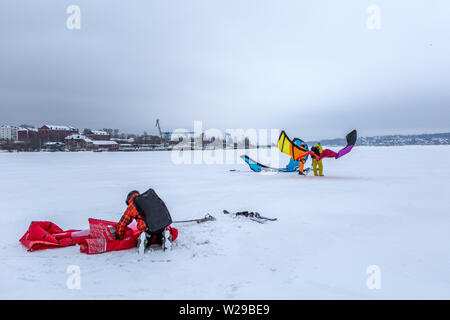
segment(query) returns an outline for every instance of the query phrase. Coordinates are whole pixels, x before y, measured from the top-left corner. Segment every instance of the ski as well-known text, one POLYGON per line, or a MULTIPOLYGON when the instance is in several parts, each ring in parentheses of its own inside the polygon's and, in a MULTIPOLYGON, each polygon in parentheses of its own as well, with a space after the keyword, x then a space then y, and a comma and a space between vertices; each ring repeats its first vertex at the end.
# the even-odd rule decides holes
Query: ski
POLYGON ((278 219, 276 218, 270 218, 262 216, 257 212, 249 212, 247 211, 237 212, 233 214, 226 210, 223 210, 223 213, 226 214, 230 214, 236 216, 243 216, 248 217, 252 220, 260 223, 264 223, 265 222, 261 220, 270 221, 275 221, 278 219))

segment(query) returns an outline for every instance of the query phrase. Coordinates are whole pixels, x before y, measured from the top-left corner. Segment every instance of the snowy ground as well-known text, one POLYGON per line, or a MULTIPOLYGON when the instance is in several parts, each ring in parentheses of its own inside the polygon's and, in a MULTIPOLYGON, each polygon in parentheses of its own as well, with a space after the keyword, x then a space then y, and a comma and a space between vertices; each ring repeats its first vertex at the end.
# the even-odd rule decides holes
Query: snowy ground
POLYGON ((169 152, 113 153, 0 153, 0 272, 0 298, 116 299, 307 299, 311 298, 364 299, 450 299, 450 200, 450 146, 411 147, 357 147, 347 156, 339 160, 324 159, 325 177, 301 177, 295 174, 262 175, 251 172, 241 160, 232 165, 174 165, 169 152), (33 220, 50 220, 64 229, 76 228, 87 229, 89 217, 118 221, 125 207, 124 198, 131 189, 145 190, 152 186, 165 201, 175 220, 201 217, 208 213, 216 217, 217 221, 200 224, 178 225, 180 235, 176 246, 169 252, 150 252, 139 262, 136 249, 90 256, 79 252, 79 246, 29 253, 18 241, 33 220), (230 211, 251 210, 269 217, 277 217, 278 221, 261 224, 242 218, 233 218, 222 213, 223 208, 230 211), (381 272, 381 290, 369 290, 366 284, 369 265, 377 265, 381 272), (66 272, 69 265, 78 265, 81 271, 81 289, 68 289, 66 283, 69 276, 66 272))

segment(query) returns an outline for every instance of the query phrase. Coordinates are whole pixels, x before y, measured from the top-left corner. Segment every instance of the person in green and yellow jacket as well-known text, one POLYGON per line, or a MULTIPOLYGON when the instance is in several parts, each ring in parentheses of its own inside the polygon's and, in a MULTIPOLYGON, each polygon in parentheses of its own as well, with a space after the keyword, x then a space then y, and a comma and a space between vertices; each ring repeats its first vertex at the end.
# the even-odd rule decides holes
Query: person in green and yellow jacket
MULTIPOLYGON (((323 176, 323 165, 322 160, 317 161, 314 156, 313 158, 312 156, 313 166, 314 176, 323 176), (318 168, 318 173, 317 170, 317 166, 318 168)), ((321 146, 320 142, 315 145, 315 146, 311 148, 311 152, 312 151, 319 156, 320 156, 323 150, 322 146, 321 146)))

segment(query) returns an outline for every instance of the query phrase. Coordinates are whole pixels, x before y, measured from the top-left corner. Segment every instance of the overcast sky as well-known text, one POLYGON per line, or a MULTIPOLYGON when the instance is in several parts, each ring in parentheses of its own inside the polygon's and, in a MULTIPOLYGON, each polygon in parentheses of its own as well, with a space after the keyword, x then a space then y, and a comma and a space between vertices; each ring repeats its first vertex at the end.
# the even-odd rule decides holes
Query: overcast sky
POLYGON ((159 117, 163 130, 193 127, 193 120, 203 120, 204 128, 277 128, 287 130, 288 134, 306 139, 341 137, 352 129, 357 128, 360 136, 403 133, 442 132, 450 130, 450 0, 347 0, 343 1, 329 0, 136 0, 130 1, 114 0, 0 0, 0 124, 32 124, 40 127, 44 123, 70 125, 80 128, 119 128, 122 132, 156 134, 155 121, 159 117), (81 30, 70 30, 66 27, 67 7, 73 3, 81 8, 81 30), (381 8, 381 29, 374 30, 367 28, 368 6, 374 4, 381 8))

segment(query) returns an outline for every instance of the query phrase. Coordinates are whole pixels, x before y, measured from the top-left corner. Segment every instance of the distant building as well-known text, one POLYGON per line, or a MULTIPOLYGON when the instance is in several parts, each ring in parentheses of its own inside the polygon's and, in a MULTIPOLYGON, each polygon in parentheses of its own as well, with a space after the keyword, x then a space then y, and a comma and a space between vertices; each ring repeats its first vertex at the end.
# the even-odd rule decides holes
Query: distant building
POLYGON ((168 132, 161 132, 163 140, 170 141, 177 141, 177 142, 182 140, 186 142, 189 141, 193 141, 195 138, 195 133, 194 131, 178 130, 180 131, 168 132))
POLYGON ((61 142, 46 142, 43 146, 43 150, 46 151, 65 151, 65 144, 61 142))
POLYGON ((64 139, 67 146, 70 150, 89 149, 93 148, 93 140, 90 139, 83 135, 78 134, 74 134, 68 136, 64 139))
POLYGON ((0 140, 18 141, 18 134, 17 130, 18 128, 14 126, 4 125, 2 126, 0 126, 0 140))
POLYGON ((33 139, 38 138, 38 129, 34 128, 28 128, 30 127, 24 128, 25 127, 20 127, 17 129, 18 137, 18 141, 27 142, 32 140, 33 139))
POLYGON ((129 138, 111 138, 112 141, 115 141, 120 144, 133 144, 135 141, 135 139, 131 137, 129 138))
POLYGON ((94 140, 93 139, 92 144, 94 151, 97 150, 103 149, 109 151, 119 151, 119 145, 118 143, 114 141, 98 140, 94 140))
POLYGON ((161 139, 159 136, 147 135, 143 135, 137 139, 137 143, 138 142, 142 144, 150 144, 154 145, 159 144, 161 143, 161 139))
POLYGON ((128 144, 126 143, 124 144, 120 144, 119 147, 119 151, 136 151, 136 146, 135 148, 132 144, 128 144))
POLYGON ((144 145, 139 145, 136 149, 136 151, 149 151, 153 150, 152 147, 153 149, 153 145, 149 145, 143 144, 144 145))
POLYGON ((166 141, 170 141, 172 138, 173 132, 167 131, 165 132, 161 132, 161 139, 166 141))
POLYGON ((94 140, 110 140, 110 134, 102 130, 88 130, 88 132, 86 132, 86 135, 89 139, 94 140))
POLYGON ((78 129, 69 126, 53 125, 45 125, 38 129, 39 135, 42 141, 45 142, 64 142, 64 139, 68 136, 73 134, 77 134, 79 133, 78 129))

